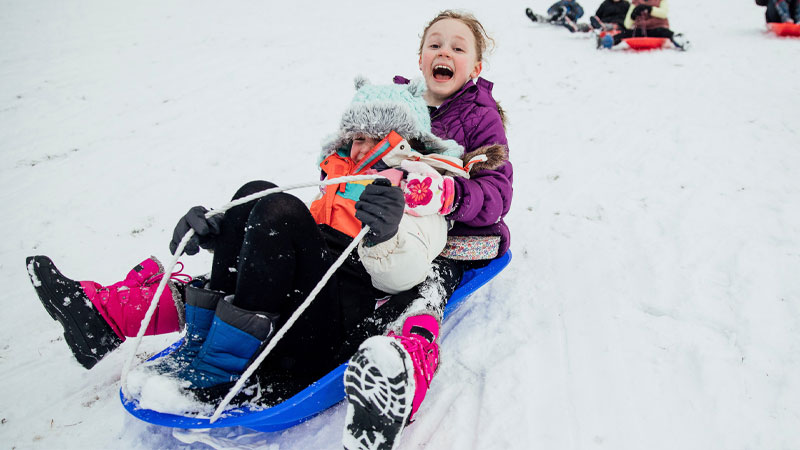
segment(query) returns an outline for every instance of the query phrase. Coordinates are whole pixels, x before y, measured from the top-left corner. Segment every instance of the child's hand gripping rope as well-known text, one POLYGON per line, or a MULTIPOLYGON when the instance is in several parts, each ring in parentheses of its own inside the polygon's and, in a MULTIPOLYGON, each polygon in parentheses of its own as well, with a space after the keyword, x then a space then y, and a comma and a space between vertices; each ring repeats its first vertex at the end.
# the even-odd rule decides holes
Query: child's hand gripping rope
POLYGON ((652 10, 652 6, 648 5, 642 5, 640 4, 635 7, 631 14, 631 19, 638 20, 640 16, 644 15, 644 17, 648 16, 652 10))
POLYGON ((380 178, 367 186, 355 205, 356 211, 355 216, 365 226, 371 228, 365 239, 367 244, 374 245, 387 241, 397 233, 405 204, 403 192, 398 187, 393 187, 388 179, 380 178))
POLYGON ((208 250, 213 250, 215 238, 221 233, 221 224, 224 214, 219 214, 208 217, 206 216, 209 211, 204 206, 195 206, 190 209, 179 221, 174 229, 173 236, 169 246, 170 252, 174 254, 182 238, 190 229, 194 231, 194 235, 190 238, 185 247, 184 252, 188 255, 196 255, 201 247, 208 250))

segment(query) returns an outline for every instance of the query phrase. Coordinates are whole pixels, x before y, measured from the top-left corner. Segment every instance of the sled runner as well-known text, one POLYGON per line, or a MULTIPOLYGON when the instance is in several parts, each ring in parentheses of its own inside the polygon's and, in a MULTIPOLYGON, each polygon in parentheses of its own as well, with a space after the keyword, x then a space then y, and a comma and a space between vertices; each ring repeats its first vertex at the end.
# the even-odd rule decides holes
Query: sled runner
POLYGON ((662 48, 667 40, 666 38, 652 37, 633 37, 622 40, 633 50, 638 51, 653 50, 662 48))
MULTIPOLYGON (((149 423, 162 426, 180 428, 211 428, 239 426, 263 432, 279 431, 293 426, 305 421, 343 400, 345 396, 343 378, 347 363, 344 363, 308 387, 287 400, 269 408, 263 409, 244 407, 227 411, 215 422, 211 423, 209 418, 191 417, 162 413, 152 410, 139 408, 137 400, 127 400, 120 389, 120 399, 125 409, 136 418, 149 423)), ((505 268, 511 260, 511 251, 490 262, 486 267, 466 271, 458 287, 448 301, 444 313, 445 320, 468 296, 487 283, 505 268)), ((172 352, 180 345, 179 341, 151 358, 151 360, 162 357, 172 352)))
POLYGON ((800 24, 786 23, 768 23, 768 29, 773 33, 778 36, 783 37, 800 37, 800 24))

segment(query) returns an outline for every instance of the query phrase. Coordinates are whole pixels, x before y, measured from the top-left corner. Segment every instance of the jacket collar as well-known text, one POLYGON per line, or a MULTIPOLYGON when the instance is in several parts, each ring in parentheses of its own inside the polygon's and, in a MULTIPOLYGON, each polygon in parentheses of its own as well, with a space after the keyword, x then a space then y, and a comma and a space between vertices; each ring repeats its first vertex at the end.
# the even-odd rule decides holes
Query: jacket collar
MULTIPOLYGON (((466 93, 470 93, 479 104, 485 106, 496 106, 497 104, 492 96, 492 89, 495 84, 484 78, 479 77, 474 80, 467 81, 463 86, 440 105, 439 109, 459 98, 466 93)), ((412 81, 407 78, 399 75, 395 75, 394 80, 395 84, 407 84, 412 81)))
MULTIPOLYGON (((492 96, 493 83, 479 76, 477 79, 468 81, 457 92, 442 103, 438 108, 434 116, 440 111, 444 111, 448 105, 464 97, 464 99, 474 101, 480 105, 487 106, 496 107, 496 102, 492 96)), ((401 76, 394 76, 394 83, 399 84, 408 84, 410 80, 401 76)))
POLYGON ((432 119, 443 113, 454 103, 473 102, 479 105, 496 108, 496 103, 491 94, 493 83, 480 77, 475 80, 470 80, 457 92, 442 103, 432 115, 432 119))

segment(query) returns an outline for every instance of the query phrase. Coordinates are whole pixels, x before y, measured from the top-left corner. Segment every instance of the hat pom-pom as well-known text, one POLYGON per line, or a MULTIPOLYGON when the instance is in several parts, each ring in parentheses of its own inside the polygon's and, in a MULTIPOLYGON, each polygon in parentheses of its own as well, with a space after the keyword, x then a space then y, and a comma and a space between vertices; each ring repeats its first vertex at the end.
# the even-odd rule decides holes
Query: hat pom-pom
POLYGON ((425 79, 421 78, 416 78, 408 84, 408 91, 414 96, 419 97, 423 95, 426 89, 425 79))
POLYGON ((369 80, 364 76, 362 75, 357 75, 354 80, 354 85, 356 90, 360 89, 364 86, 370 84, 369 80))

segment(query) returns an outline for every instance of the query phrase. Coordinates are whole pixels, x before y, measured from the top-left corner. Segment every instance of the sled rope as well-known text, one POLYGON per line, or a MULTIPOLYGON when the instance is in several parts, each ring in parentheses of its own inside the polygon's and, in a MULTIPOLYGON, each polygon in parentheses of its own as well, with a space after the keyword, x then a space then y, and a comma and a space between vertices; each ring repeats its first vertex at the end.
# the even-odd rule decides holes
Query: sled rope
MULTIPOLYGON (((355 175, 279 187, 271 188, 234 200, 217 209, 210 210, 205 215, 206 219, 221 214, 234 207, 272 194, 300 188, 338 184, 356 181, 374 180, 382 177, 378 175, 355 175)), ((124 363, 121 375, 121 387, 124 397, 128 398, 127 383, 127 376, 131 369, 144 333, 149 325, 158 303, 157 299, 159 299, 167 284, 169 277, 162 277, 153 298, 142 321, 129 356, 124 363)), ((360 241, 369 229, 365 226, 332 267, 296 312, 304 310, 322 288, 332 274, 360 241)), ((180 241, 168 264, 164 266, 164 273, 171 273, 189 240, 196 233, 190 228, 180 241)), ((226 405, 241 387, 238 381, 223 401, 211 422, 215 421, 219 416, 218 411, 226 405)), ((288 321, 274 337, 282 336, 287 328, 296 320, 294 313, 288 321)), ((260 363, 267 355, 267 351, 274 347, 271 340, 270 344, 255 362, 260 363)), ((243 374, 240 380, 242 385, 246 379, 243 374)), ((251 367, 255 370, 252 364, 248 369, 252 375, 251 367)))
POLYGON ((270 340, 267 346, 259 355, 248 367, 228 393, 219 405, 209 420, 209 423, 214 423, 220 416, 233 397, 238 394, 247 380, 254 372, 277 344, 299 317, 311 303, 322 289, 333 274, 344 262, 351 252, 365 236, 369 230, 369 226, 364 226, 359 233, 331 266, 305 300, 294 312, 287 321, 270 340))

